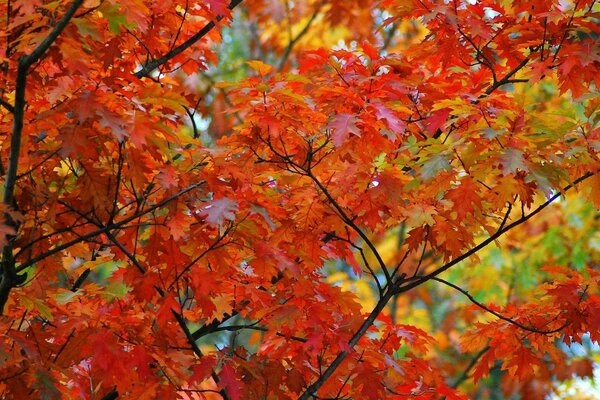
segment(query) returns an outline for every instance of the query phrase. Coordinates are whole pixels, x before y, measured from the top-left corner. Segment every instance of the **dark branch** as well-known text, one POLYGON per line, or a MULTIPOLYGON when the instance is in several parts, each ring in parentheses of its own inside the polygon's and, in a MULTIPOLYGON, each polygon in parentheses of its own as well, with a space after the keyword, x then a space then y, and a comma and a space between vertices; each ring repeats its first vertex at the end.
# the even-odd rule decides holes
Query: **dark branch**
MULTIPOLYGON (((444 265, 428 275, 414 279, 405 279, 401 276, 389 286, 386 292, 377 303, 369 315, 348 343, 349 347, 353 348, 356 344, 364 335, 390 300, 397 294, 406 292, 420 285, 436 276, 477 252, 511 229, 525 222, 540 212, 559 197, 579 183, 600 172, 600 170, 594 172, 590 172, 573 181, 573 183, 567 186, 553 196, 546 202, 528 214, 516 221, 503 228, 499 229, 487 239, 462 255, 444 265), (403 286, 399 286, 406 281, 410 282, 403 286)), ((307 400, 315 397, 318 390, 333 374, 343 361, 348 355, 349 351, 342 351, 336 357, 332 363, 320 374, 318 379, 306 389, 299 398, 299 400, 307 400)))
MULTIPOLYGON (((189 48, 210 32, 216 25, 215 21, 211 21, 198 32, 187 40, 174 48, 159 58, 151 60, 143 65, 143 68, 133 74, 138 78, 149 77, 152 72, 157 68, 183 52, 189 48)), ((232 0, 228 7, 228 9, 232 10, 244 0, 232 0)), ((217 23, 225 17, 219 14, 216 18, 217 23)))
POLYGON ((528 214, 523 216, 514 222, 498 229, 496 232, 478 245, 430 273, 424 276, 418 277, 415 279, 411 279, 407 285, 398 288, 399 293, 405 292, 429 280, 445 271, 474 254, 494 241, 508 231, 519 225, 520 225, 527 221, 547 207, 558 198, 571 189, 577 184, 591 177, 600 172, 600 170, 593 172, 589 172, 577 179, 571 184, 566 186, 534 210, 528 214))
POLYGON ((6 101, 2 99, 0 99, 0 105, 5 108, 5 109, 11 113, 14 113, 14 106, 9 103, 6 101))
MULTIPOLYGON (((507 317, 495 311, 476 300, 469 292, 454 284, 450 282, 440 278, 436 277, 432 277, 431 280, 437 281, 454 289, 458 291, 464 295, 474 304, 485 311, 497 317, 498 318, 529 332, 546 335, 556 333, 563 329, 567 325, 562 325, 558 328, 550 330, 542 330, 532 327, 527 326, 520 323, 509 317, 507 317)), ((552 319, 556 321, 556 318, 552 319)))
POLYGON ((466 368, 451 386, 451 387, 455 389, 461 385, 468 377, 470 372, 474 367, 482 356, 488 351, 490 350, 490 346, 486 346, 475 355, 470 361, 466 368))
MULTIPOLYGON (((210 332, 204 334, 214 333, 222 331, 226 331, 233 332, 241 330, 254 330, 263 332, 267 332, 270 330, 266 327, 252 324, 246 325, 237 325, 221 326, 216 328, 210 332)), ((307 339, 302 337, 286 335, 280 332, 276 332, 275 335, 280 336, 278 337, 288 338, 292 340, 304 343, 307 342, 307 339)))
POLYGON ((40 261, 46 258, 62 251, 76 244, 121 227, 136 219, 157 209, 162 207, 168 203, 197 188, 206 182, 202 181, 188 187, 149 207, 119 221, 112 224, 88 233, 70 241, 54 247, 47 251, 22 263, 16 270, 20 272, 40 261))
POLYGON ((104 396, 100 399, 103 400, 116 400, 119 396, 119 394, 117 390, 116 391, 116 386, 104 396))
MULTIPOLYGON (((34 49, 32 53, 19 59, 17 70, 15 86, 15 98, 13 112, 13 123, 8 164, 5 181, 3 203, 9 207, 14 207, 14 193, 17 179, 26 101, 26 91, 27 75, 31 66, 39 60, 59 36, 83 2, 83 0, 75 0, 71 5, 64 16, 60 19, 54 28, 42 42, 34 49)), ((4 248, 2 254, 0 285, 0 314, 2 314, 11 289, 17 285, 23 280, 23 275, 19 276, 15 267, 15 261, 12 253, 14 241, 14 236, 4 248)), ((8 213, 4 214, 7 224, 17 230, 17 224, 8 213)))
MULTIPOLYGON (((176 310, 171 309, 171 311, 184 333, 188 341, 191 346, 193 351, 199 358, 203 358, 203 353, 196 343, 196 341, 193 336, 189 329, 185 320, 182 315, 175 311, 176 310)), ((220 380, 218 376, 214 370, 211 372, 211 376, 217 385, 220 380)), ((229 400, 229 397, 224 388, 219 391, 224 400, 229 400)))

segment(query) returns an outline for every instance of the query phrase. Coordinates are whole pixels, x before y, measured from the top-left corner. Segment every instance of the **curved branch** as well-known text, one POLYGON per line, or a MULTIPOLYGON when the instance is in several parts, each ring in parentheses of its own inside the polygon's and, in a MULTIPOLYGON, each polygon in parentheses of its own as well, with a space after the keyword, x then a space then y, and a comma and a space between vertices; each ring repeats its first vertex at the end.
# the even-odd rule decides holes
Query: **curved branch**
POLYGON ((333 197, 325 186, 313 173, 310 159, 315 153, 309 143, 309 151, 307 157, 307 161, 302 165, 294 161, 287 153, 283 154, 275 148, 269 137, 266 139, 259 135, 258 139, 261 140, 274 154, 282 160, 266 160, 261 157, 252 149, 251 149, 261 162, 271 162, 277 164, 284 164, 283 168, 293 173, 308 177, 314 182, 330 203, 344 223, 359 235, 361 239, 365 242, 376 259, 385 276, 387 286, 391 283, 392 278, 381 256, 373 243, 364 232, 344 210, 338 202, 333 197))
POLYGON ((25 68, 28 68, 39 60, 41 57, 55 41, 65 28, 75 14, 78 8, 83 4, 83 0, 74 0, 73 2, 63 17, 57 23, 54 28, 42 42, 34 49, 32 53, 20 60, 20 64, 22 63, 25 68))
POLYGON ((475 355, 470 361, 466 368, 456 380, 450 387, 455 389, 459 387, 468 377, 470 372, 474 367, 482 356, 488 351, 490 350, 490 346, 486 346, 475 355))
MULTIPOLYGON (((299 400, 307 400, 315 397, 317 391, 331 376, 347 356, 350 352, 345 350, 339 353, 334 360, 313 384, 312 383, 298 399, 299 400)), ((373 324, 377 317, 387 304, 389 300, 393 297, 393 291, 388 290, 380 299, 369 315, 348 343, 349 347, 353 348, 356 344, 373 324)))
MULTIPOLYGON (((170 310, 183 331, 186 337, 188 342, 191 346, 193 351, 197 357, 201 358, 203 357, 203 353, 197 344, 191 333, 183 316, 179 313, 173 309, 170 310)), ((229 400, 230 398, 224 388, 220 388, 219 392, 224 400, 229 400)), ((219 377, 213 369, 211 375, 211 376, 217 385, 220 381, 219 377)))
POLYGON ((558 328, 546 331, 524 325, 520 323, 509 317, 507 317, 495 311, 476 300, 469 292, 454 284, 450 282, 440 278, 436 277, 432 277, 431 280, 437 281, 454 289, 458 291, 464 295, 474 304, 485 311, 497 317, 498 318, 529 332, 546 335, 556 333, 568 326, 565 323, 558 328))
POLYGON ((365 265, 369 273, 374 279, 375 282, 378 289, 379 294, 383 294, 383 289, 379 280, 377 276, 367 260, 366 256, 362 247, 358 246, 353 242, 349 239, 345 239, 338 236, 334 234, 332 239, 338 240, 348 244, 350 246, 356 250, 358 250, 365 265))
POLYGON ((490 236, 478 245, 474 247, 460 256, 450 261, 429 274, 410 279, 408 284, 397 289, 399 293, 405 292, 429 280, 445 271, 474 254, 494 241, 508 231, 522 224, 527 221, 547 207, 558 198, 576 185, 597 174, 600 170, 587 173, 577 179, 552 196, 545 202, 528 214, 523 216, 512 223, 498 229, 494 234, 490 236))
POLYGON ((206 249, 186 265, 176 276, 168 288, 169 291, 179 280, 184 274, 188 271, 201 259, 208 253, 214 250, 222 247, 229 243, 221 243, 226 236, 233 230, 235 226, 231 223, 224 231, 223 233, 219 235, 215 241, 206 249))
POLYGON ((8 102, 0 98, 0 105, 8 111, 8 112, 13 113, 14 113, 14 106, 8 102))
POLYGON ((373 243, 367 236, 355 223, 352 218, 349 217, 329 192, 328 190, 318 178, 313 174, 311 169, 307 169, 306 172, 307 176, 314 182, 329 201, 339 214, 343 221, 345 223, 357 233, 364 241, 375 257, 385 275, 387 282, 390 283, 391 278, 384 261, 373 243))
MULTIPOLYGON (((208 334, 222 331, 226 331, 233 332, 241 330, 254 330, 263 332, 267 332, 269 331, 267 327, 255 325, 256 324, 249 324, 247 325, 235 325, 221 326, 216 328, 209 332, 204 333, 204 336, 208 334)), ((278 337, 288 338, 295 341, 306 343, 307 339, 302 337, 286 335, 280 332, 275 332, 275 335, 280 336, 278 337)))

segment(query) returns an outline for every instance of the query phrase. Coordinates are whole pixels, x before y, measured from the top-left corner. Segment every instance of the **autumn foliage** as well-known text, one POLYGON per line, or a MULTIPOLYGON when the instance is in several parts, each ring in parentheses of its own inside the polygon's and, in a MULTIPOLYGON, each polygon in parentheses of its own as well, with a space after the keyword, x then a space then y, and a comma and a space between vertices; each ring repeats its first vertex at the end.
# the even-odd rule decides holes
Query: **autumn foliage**
POLYGON ((600 340, 600 111, 600 4, 592 0, 321 0, 299 1, 2 0, 0 7, 0 168, 3 196, 0 230, 0 397, 10 399, 403 399, 486 398, 496 391, 538 400, 572 374, 591 375, 591 357, 573 357, 568 346, 600 340))

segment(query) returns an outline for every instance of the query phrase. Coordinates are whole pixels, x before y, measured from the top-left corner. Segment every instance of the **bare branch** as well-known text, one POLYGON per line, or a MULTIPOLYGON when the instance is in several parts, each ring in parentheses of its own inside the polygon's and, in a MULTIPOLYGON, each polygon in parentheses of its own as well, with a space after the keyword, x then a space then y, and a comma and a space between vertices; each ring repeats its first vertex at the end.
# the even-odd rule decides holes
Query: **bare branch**
MULTIPOLYGON (((221 326, 216 328, 209 332, 205 332, 203 336, 212 333, 223 331, 228 331, 232 332, 242 330, 254 330, 263 332, 267 332, 270 330, 266 327, 253 324, 248 324, 246 325, 237 325, 221 326)), ((302 337, 286 335, 280 332, 276 332, 275 335, 280 336, 278 337, 288 338, 292 340, 304 343, 307 342, 307 339, 302 337)))
POLYGON ((310 170, 306 171, 307 175, 318 187, 339 214, 342 220, 360 236, 369 248, 375 257, 385 275, 387 283, 390 281, 390 276, 384 261, 373 243, 368 237, 345 212, 329 192, 327 188, 323 184, 310 170))
POLYGON ((225 245, 221 243, 224 238, 229 234, 233 228, 233 224, 231 224, 222 234, 221 233, 215 242, 214 242, 206 249, 185 266, 179 274, 177 274, 173 281, 169 286, 169 290, 176 284, 181 277, 201 259, 208 253, 213 250, 217 249, 225 245))
POLYGON ((456 388, 460 386, 468 377, 470 372, 474 367, 482 356, 491 349, 488 345, 481 350, 471 359, 469 363, 465 369, 457 379, 451 386, 452 388, 456 388))
MULTIPOLYGON (((189 329, 185 320, 182 315, 175 311, 176 310, 171 309, 171 311, 184 333, 195 354, 200 358, 203 357, 203 353, 196 343, 196 341, 193 336, 189 329)), ((218 376, 214 370, 211 372, 211 376, 217 385, 220 381, 218 376)), ((219 392, 224 400, 229 400, 229 397, 223 387, 219 392)))
POLYGON ((0 105, 5 108, 5 109, 11 113, 14 113, 14 106, 9 103, 6 101, 2 99, 0 99, 0 105))

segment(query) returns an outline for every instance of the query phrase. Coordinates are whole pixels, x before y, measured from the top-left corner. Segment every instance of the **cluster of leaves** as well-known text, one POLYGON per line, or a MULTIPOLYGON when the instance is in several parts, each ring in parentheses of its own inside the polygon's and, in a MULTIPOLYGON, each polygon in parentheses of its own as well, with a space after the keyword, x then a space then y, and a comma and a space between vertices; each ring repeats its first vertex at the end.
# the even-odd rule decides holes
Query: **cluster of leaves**
POLYGON ((598 339, 599 278, 588 248, 572 267, 558 256, 532 280, 535 296, 513 290, 508 306, 480 303, 461 286, 438 276, 446 271, 468 277, 460 261, 479 262, 478 253, 544 212, 550 203, 576 187, 588 203, 600 204, 599 48, 596 1, 451 1, 415 0, 289 2, 250 0, 191 2, 135 0, 61 1, 23 0, 0 4, 2 55, 0 167, 4 185, 0 284, 1 336, 0 393, 9 398, 225 398, 464 398, 459 387, 473 368, 475 381, 494 373, 499 360, 510 379, 537 379, 547 387, 553 372, 547 365, 559 365, 566 357, 554 344, 598 339), (400 301, 425 296, 430 284, 454 289, 495 319, 475 323, 470 306, 461 305, 463 323, 474 330, 454 329, 455 351, 477 354, 457 382, 452 382, 463 363, 446 363, 440 345, 451 329, 422 329, 411 323, 411 304, 398 311, 400 301), (229 56, 220 32, 239 18, 247 26, 248 47, 248 74, 207 67, 229 56), (332 264, 373 285, 370 304, 326 277, 332 264), (389 254, 384 254, 378 240, 400 229, 401 243, 389 254), (206 120, 219 140, 216 147, 204 146, 206 120), (329 32, 321 43, 314 44, 321 32, 329 32), (223 79, 240 78, 236 83, 217 82, 223 79))

